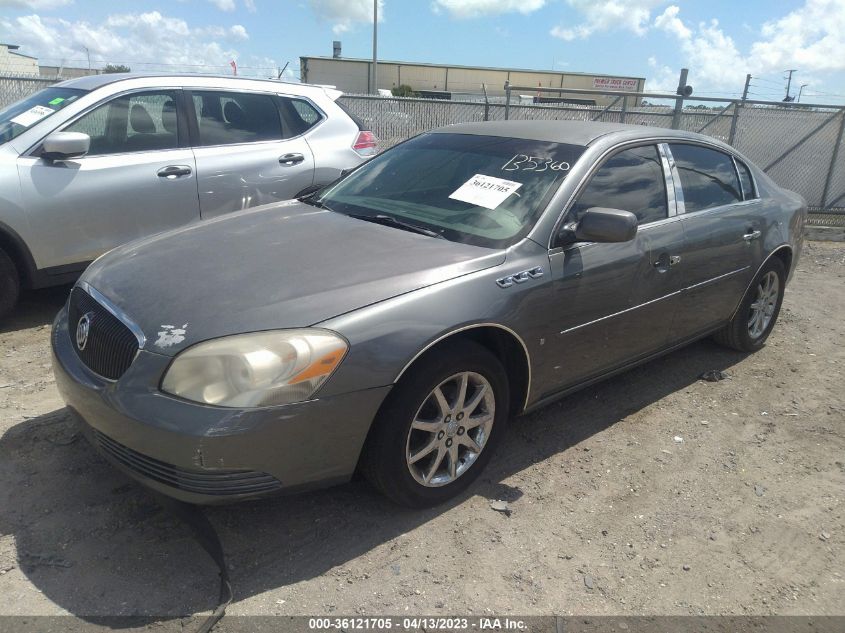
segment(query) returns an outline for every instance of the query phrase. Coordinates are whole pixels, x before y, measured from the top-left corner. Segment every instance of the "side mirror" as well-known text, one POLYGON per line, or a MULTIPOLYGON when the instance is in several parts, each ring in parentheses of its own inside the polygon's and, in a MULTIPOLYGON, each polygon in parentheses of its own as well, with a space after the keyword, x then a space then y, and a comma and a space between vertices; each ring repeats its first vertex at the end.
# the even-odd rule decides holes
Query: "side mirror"
POLYGON ((47 137, 42 144, 41 157, 49 162, 79 158, 87 154, 90 148, 90 136, 84 133, 70 132, 55 132, 47 137))
MULTIPOLYGON (((624 242, 632 240, 637 233, 638 221, 634 214, 624 210, 598 207, 593 207, 586 210, 583 216, 574 228, 574 237, 576 241, 603 242, 624 242)), ((571 234, 573 227, 567 226, 571 234)))

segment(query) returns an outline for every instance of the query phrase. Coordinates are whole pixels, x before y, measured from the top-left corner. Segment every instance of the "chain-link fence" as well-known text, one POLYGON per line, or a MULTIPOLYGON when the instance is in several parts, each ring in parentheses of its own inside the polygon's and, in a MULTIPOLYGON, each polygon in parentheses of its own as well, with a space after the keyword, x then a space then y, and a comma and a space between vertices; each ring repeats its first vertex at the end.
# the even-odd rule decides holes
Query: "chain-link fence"
POLYGON ((676 99, 674 95, 600 93, 587 90, 583 93, 617 96, 608 106, 557 104, 526 104, 486 101, 480 94, 476 102, 421 99, 346 95, 342 97, 343 104, 368 124, 379 138, 382 148, 389 147, 409 137, 432 128, 459 122, 514 120, 575 120, 616 122, 679 129, 706 134, 732 145, 762 168, 779 184, 804 196, 812 210, 836 215, 845 213, 845 140, 842 133, 845 122, 845 108, 706 98, 688 99, 709 103, 684 106, 683 99, 677 98, 677 105, 648 105, 655 99, 676 99))
POLYGON ((19 100, 27 97, 55 83, 56 79, 43 78, 35 76, 29 77, 23 77, 0 74, 0 109, 3 109, 9 105, 19 100))
MULTIPOLYGON (((379 138, 383 149, 424 131, 453 123, 504 120, 572 120, 616 122, 679 129, 706 134, 730 144, 746 155, 781 185, 803 195, 813 211, 824 213, 835 222, 845 224, 845 108, 828 106, 700 97, 685 99, 676 95, 608 92, 567 89, 567 93, 612 98, 608 106, 566 104, 524 104, 518 92, 535 93, 538 88, 508 86, 506 98, 487 98, 483 95, 461 94, 454 100, 384 97, 365 95, 345 95, 341 98, 345 106, 364 121, 379 138), (668 105, 654 105, 655 99, 668 105)), ((34 77, 12 77, 0 75, 0 109, 51 84, 57 80, 34 77)))

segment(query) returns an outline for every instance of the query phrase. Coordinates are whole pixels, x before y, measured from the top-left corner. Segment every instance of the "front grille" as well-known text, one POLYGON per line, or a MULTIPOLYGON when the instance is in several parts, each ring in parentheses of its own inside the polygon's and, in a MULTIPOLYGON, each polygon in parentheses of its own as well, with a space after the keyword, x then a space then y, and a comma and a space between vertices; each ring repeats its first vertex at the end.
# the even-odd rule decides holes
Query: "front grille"
POLYGON ((93 428, 93 434, 98 446, 107 454, 124 466, 142 476, 177 489, 192 493, 217 496, 238 495, 255 495, 273 492, 281 489, 281 483, 275 478, 265 473, 248 470, 214 470, 200 471, 183 469, 149 457, 124 446, 93 428))
POLYGON ((139 342, 134 333, 119 319, 80 287, 74 287, 71 293, 68 310, 68 329, 75 350, 86 366, 99 375, 111 380, 118 380, 132 363, 139 349, 139 342), (84 348, 80 349, 78 332, 80 327, 80 322, 86 315, 89 326, 87 339, 84 344, 84 348))

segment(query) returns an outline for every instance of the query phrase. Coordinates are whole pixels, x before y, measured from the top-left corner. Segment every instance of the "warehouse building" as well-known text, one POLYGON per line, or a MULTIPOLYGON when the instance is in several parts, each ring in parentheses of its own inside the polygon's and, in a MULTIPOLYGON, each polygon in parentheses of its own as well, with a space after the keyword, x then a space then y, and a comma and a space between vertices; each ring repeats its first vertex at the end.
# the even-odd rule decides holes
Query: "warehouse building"
MULTIPOLYGON (((438 98, 454 98, 459 93, 482 93, 484 84, 490 97, 501 97, 505 94, 504 85, 507 80, 514 86, 612 90, 634 92, 644 92, 645 78, 574 72, 546 71, 389 61, 379 61, 377 67, 378 89, 391 90, 404 84, 420 95, 438 98)), ((367 94, 372 92, 372 60, 335 57, 300 57, 302 82, 332 86, 351 94, 367 94)), ((574 93, 564 93, 559 97, 563 102, 607 106, 615 99, 601 95, 586 95, 574 93)), ((557 99, 558 94, 533 92, 529 95, 522 95, 523 100, 537 97, 557 99)))

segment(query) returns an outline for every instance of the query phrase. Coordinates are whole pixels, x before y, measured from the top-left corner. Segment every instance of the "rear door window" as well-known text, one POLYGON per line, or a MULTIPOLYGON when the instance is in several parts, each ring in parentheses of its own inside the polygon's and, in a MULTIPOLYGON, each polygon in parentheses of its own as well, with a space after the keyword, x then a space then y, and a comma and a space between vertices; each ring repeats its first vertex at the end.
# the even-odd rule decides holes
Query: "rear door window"
POLYGON ((743 196, 745 200, 750 200, 756 198, 757 194, 755 190, 753 180, 751 176, 749 168, 743 163, 737 159, 736 163, 742 188, 743 196))
POLYGON ((648 145, 624 150, 614 155, 601 166, 591 179, 574 204, 567 217, 567 221, 578 221, 587 209, 594 207, 614 208, 628 211, 637 216, 639 224, 643 224, 666 218, 668 213, 665 177, 656 145, 648 145))
POLYGON ((174 149, 179 147, 179 119, 177 107, 178 91, 148 91, 122 95, 95 108, 64 128, 64 131, 86 133, 91 140, 89 156, 174 149))
POLYGON ((279 111, 273 96, 264 94, 215 91, 192 91, 192 97, 195 110, 199 137, 194 145, 201 146, 228 145, 280 140, 283 136, 279 111))
POLYGON ((281 110, 285 125, 285 137, 289 138, 301 135, 314 126, 322 119, 322 114, 312 105, 307 100, 287 97, 281 97, 280 102, 281 110))
POLYGON ((683 192, 685 212, 689 213, 732 204, 742 200, 738 177, 731 157, 720 151, 696 145, 682 144, 670 144, 670 149, 678 171, 683 192))

